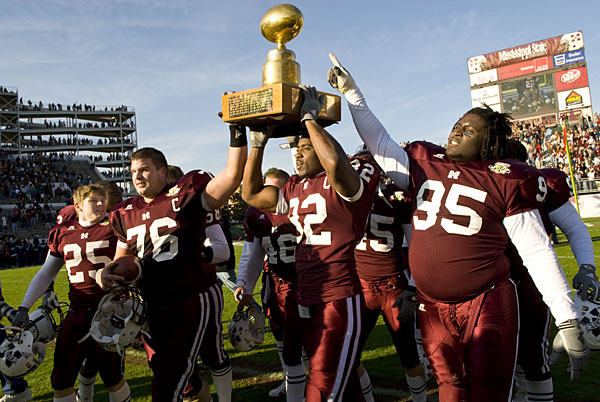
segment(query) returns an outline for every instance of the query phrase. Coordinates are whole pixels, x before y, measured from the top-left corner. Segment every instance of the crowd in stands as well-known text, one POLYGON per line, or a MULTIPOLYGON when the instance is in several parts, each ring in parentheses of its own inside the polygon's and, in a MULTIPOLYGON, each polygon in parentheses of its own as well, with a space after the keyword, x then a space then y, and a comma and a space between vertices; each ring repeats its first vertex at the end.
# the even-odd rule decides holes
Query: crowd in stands
POLYGON ((19 238, 12 235, 4 235, 0 240, 0 269, 31 266, 43 264, 48 251, 48 247, 45 239, 39 239, 36 237, 32 239, 19 238))
POLYGON ((92 161, 94 162, 109 161, 119 161, 124 160, 129 161, 128 157, 125 154, 125 156, 120 153, 111 153, 106 156, 102 155, 97 155, 92 157, 92 161))
MULTIPOLYGON (((63 120, 51 121, 44 119, 43 128, 49 129, 62 128, 71 128, 76 126, 80 129, 87 128, 105 128, 128 127, 134 127, 134 122, 125 121, 124 123, 118 122, 100 122, 100 124, 88 122, 84 123, 80 122, 74 125, 72 120, 67 121, 63 120)), ((38 128, 38 127, 31 118, 25 126, 25 128, 38 128)))
MULTIPOLYGON (((79 104, 75 103, 68 105, 64 106, 59 103, 54 103, 44 104, 40 101, 37 103, 33 103, 30 99, 24 104, 22 96, 19 100, 19 108, 22 110, 30 110, 39 111, 43 110, 56 111, 84 111, 88 112, 103 111, 105 112, 110 111, 112 112, 117 111, 128 111, 128 106, 124 105, 118 106, 104 106, 104 110, 100 105, 96 111, 96 105, 79 104)), ((10 92, 14 93, 13 91, 10 92)))
MULTIPOLYGON (((554 127, 549 130, 543 125, 532 126, 528 124, 522 125, 517 123, 514 128, 514 135, 527 147, 529 154, 529 162, 539 168, 551 167, 560 169, 569 175, 569 167, 564 145, 563 134, 561 126, 554 127)), ((597 112, 594 117, 580 118, 579 123, 568 125, 567 134, 568 139, 571 144, 571 154, 573 165, 573 170, 576 180, 585 179, 600 179, 600 147, 598 143, 600 139, 600 116, 597 112)))
MULTIPOLYGON (((49 136, 48 139, 43 139, 39 134, 37 140, 23 140, 21 146, 28 148, 33 148, 41 146, 59 146, 82 145, 97 145, 120 144, 120 139, 115 138, 103 139, 99 139, 94 142, 94 139, 80 137, 76 138, 72 136, 61 137, 49 136)), ((131 138, 124 138, 122 143, 131 143, 131 138)))

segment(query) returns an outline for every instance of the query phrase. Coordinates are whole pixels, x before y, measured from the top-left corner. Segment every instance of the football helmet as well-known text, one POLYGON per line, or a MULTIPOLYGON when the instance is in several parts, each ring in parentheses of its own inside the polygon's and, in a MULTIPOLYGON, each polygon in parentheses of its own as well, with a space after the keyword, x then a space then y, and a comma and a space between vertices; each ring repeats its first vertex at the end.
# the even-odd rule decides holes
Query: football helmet
POLYGON ((595 303, 588 300, 583 300, 578 295, 574 295, 574 302, 577 309, 581 315, 580 323, 583 333, 584 338, 590 350, 600 350, 600 304, 595 303))
POLYGON ((366 144, 362 143, 357 147, 357 148, 354 154, 355 157, 358 157, 366 155, 371 155, 371 153, 369 149, 367 148, 366 144))
POLYGON ((246 307, 243 311, 235 313, 228 327, 228 332, 229 340, 236 350, 243 352, 249 351, 264 342, 265 318, 261 312, 254 308, 246 307))
POLYGON ((44 344, 40 342, 34 342, 34 338, 31 332, 17 327, 5 327, 5 329, 12 329, 12 333, 7 333, 7 338, 0 345, 0 371, 5 375, 11 377, 23 377, 37 368, 45 360, 46 349, 44 344))
POLYGON ((136 287, 128 286, 122 286, 111 290, 99 303, 98 308, 92 320, 91 327, 89 333, 78 342, 82 342, 90 336, 105 350, 118 353, 122 355, 125 349, 134 344, 139 333, 143 331, 143 327, 147 318, 146 307, 136 287))

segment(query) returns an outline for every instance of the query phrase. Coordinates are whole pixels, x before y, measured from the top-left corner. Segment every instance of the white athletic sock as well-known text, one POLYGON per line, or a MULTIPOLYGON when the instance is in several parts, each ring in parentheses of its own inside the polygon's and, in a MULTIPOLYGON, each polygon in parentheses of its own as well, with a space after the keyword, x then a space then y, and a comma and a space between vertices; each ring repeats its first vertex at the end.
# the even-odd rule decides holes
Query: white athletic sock
POLYGON ((306 375, 305 368, 303 364, 296 365, 287 367, 286 382, 286 402, 302 402, 304 397, 304 392, 306 379, 306 375))
POLYGON ((125 382, 122 387, 117 390, 118 391, 109 392, 109 401, 112 402, 127 402, 131 401, 131 396, 130 387, 129 387, 127 382, 125 382))
POLYGON ((283 358, 283 341, 276 341, 277 350, 280 361, 282 367, 283 375, 283 382, 285 383, 286 378, 287 368, 283 358))
POLYGON ((521 392, 526 393, 527 391, 527 385, 525 379, 525 373, 521 366, 517 364, 515 370, 514 379, 515 377, 515 382, 517 387, 521 392))
POLYGON ((79 384, 77 394, 77 398, 79 402, 93 402, 94 398, 94 387, 96 379, 96 376, 90 378, 84 377, 80 372, 79 377, 79 384))
POLYGON ((231 402, 232 392, 232 369, 230 365, 218 371, 212 371, 211 369, 211 374, 213 381, 218 397, 218 402, 231 402))
POLYGON ((527 392, 528 400, 532 401, 547 402, 553 402, 553 385, 552 378, 548 378, 550 379, 539 381, 533 381, 525 380, 527 385, 527 392))
POLYGON ((363 374, 360 378, 360 384, 363 396, 366 402, 374 402, 374 399, 372 391, 372 386, 370 378, 366 370, 367 369, 364 369, 363 374))
POLYGON ((413 402, 425 402, 426 400, 427 381, 425 373, 415 377, 410 377, 406 374, 406 378, 413 402))
POLYGON ((59 398, 54 397, 53 400, 53 402, 77 402, 76 396, 74 392, 73 394, 59 398))

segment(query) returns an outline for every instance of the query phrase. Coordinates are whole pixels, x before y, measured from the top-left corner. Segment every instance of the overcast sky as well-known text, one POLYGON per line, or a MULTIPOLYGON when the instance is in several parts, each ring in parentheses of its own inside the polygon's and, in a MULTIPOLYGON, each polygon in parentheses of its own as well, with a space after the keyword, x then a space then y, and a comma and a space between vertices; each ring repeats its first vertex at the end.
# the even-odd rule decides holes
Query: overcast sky
MULTIPOLYGON (((278 3, 271 1, 230 0, 216 1, 89 0, 83 1, 51 0, 26 2, 1 0, 2 20, 0 31, 2 55, 0 59, 0 85, 18 87, 19 95, 34 102, 70 104, 74 102, 101 105, 131 105, 136 109, 139 146, 154 146, 164 151, 170 163, 180 165, 184 171, 200 168, 217 173, 223 168, 228 144, 228 129, 218 117, 221 94, 225 91, 250 89, 261 85, 261 69, 268 51, 276 46, 260 35, 259 23, 266 10, 278 3)), ((593 0, 570 2, 549 0, 484 2, 462 1, 295 1, 305 17, 301 34, 286 46, 294 51, 301 66, 302 82, 328 92, 332 91, 326 80, 330 52, 334 52, 355 78, 371 107, 397 141, 425 139, 444 144, 453 124, 471 106, 466 58, 583 29, 594 112, 600 105, 600 2, 593 0)), ((360 144, 344 100, 341 123, 328 129, 349 153, 360 144)), ((280 138, 268 145, 265 167, 276 166, 292 171, 290 152, 279 149, 280 138)))

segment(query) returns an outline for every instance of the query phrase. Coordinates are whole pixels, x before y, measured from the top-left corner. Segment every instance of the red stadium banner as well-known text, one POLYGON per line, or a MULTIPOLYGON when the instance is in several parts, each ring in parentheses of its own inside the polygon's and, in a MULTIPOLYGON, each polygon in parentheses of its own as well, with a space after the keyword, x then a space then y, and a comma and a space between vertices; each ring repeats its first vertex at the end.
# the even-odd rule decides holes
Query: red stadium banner
POLYGON ((478 56, 472 57, 468 59, 468 70, 470 74, 518 63, 529 60, 577 50, 583 48, 584 44, 582 30, 539 41, 478 56))
POLYGON ((585 87, 589 86, 588 78, 587 69, 586 67, 579 67, 564 71, 556 72, 555 77, 556 87, 557 91, 564 91, 579 88, 585 87))
POLYGON ((502 80, 516 77, 528 74, 536 73, 550 69, 551 62, 548 57, 544 57, 535 59, 498 68, 498 76, 499 80, 502 80))

